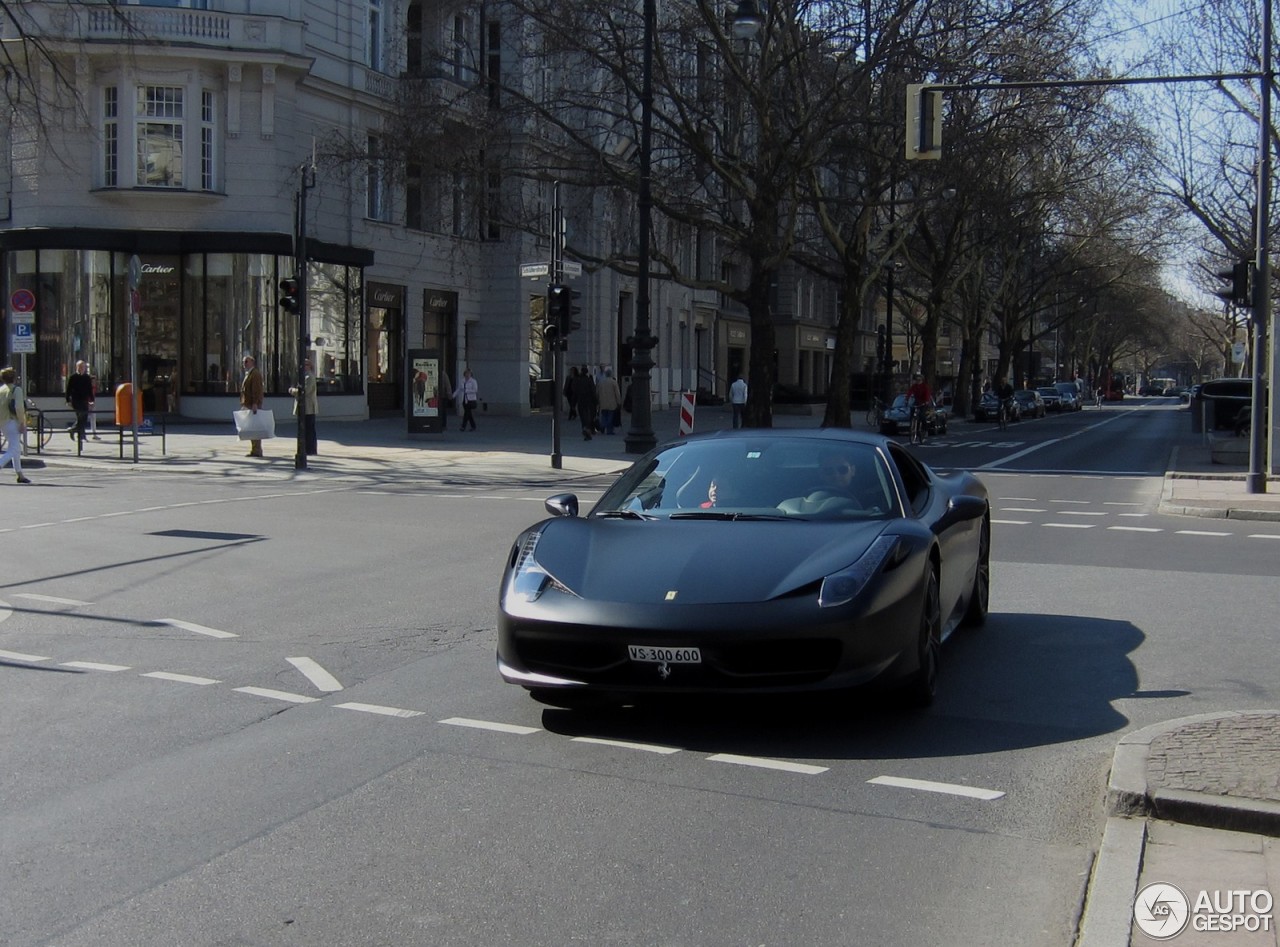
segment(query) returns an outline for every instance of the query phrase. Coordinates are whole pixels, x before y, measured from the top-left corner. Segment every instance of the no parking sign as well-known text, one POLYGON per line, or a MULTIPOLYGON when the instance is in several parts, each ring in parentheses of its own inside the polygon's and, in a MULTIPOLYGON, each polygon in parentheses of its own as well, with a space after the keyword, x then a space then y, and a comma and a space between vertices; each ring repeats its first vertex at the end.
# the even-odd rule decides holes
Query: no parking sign
POLYGON ((36 301, 34 293, 27 289, 17 289, 11 295, 11 329, 10 352, 14 354, 31 354, 35 353, 34 312, 36 301))

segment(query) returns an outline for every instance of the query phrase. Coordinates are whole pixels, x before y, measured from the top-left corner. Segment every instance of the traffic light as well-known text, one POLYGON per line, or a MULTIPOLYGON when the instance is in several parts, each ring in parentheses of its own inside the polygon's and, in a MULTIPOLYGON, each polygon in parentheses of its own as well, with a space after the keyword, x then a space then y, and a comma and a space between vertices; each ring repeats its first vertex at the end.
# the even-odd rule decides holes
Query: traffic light
POLYGON ((279 285, 281 296, 279 300, 280 307, 291 314, 300 312, 299 281, 295 278, 285 278, 280 280, 279 285))
POLYGON ((1227 282, 1229 288, 1217 291, 1216 295, 1226 300, 1237 307, 1246 308, 1252 306, 1252 295, 1253 267, 1251 261, 1243 260, 1234 265, 1231 269, 1219 271, 1216 275, 1218 279, 1227 282))
POLYGON ((574 330, 580 328, 580 323, 573 318, 581 310, 572 303, 579 297, 579 293, 562 284, 551 284, 548 289, 548 329, 553 325, 556 329, 556 338, 563 340, 574 330))
POLYGON ((921 84, 909 84, 906 88, 906 120, 905 157, 909 160, 939 160, 942 154, 942 121, 943 103, 942 90, 921 84))

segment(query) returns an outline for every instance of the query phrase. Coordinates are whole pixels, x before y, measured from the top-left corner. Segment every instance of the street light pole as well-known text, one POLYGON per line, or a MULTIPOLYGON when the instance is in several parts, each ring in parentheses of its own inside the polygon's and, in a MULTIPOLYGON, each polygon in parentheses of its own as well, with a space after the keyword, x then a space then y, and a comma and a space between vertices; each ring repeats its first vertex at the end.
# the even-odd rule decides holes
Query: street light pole
POLYGON ((625 438, 625 448, 628 453, 644 453, 656 446, 656 438, 652 428, 650 393, 650 372, 654 365, 652 351, 657 341, 651 330, 649 285, 651 210, 651 181, 652 67, 654 36, 656 29, 656 0, 643 0, 643 34, 639 184, 638 189, 638 220, 637 299, 635 332, 632 338, 631 427, 625 438))
POLYGON ((309 329, 306 197, 308 190, 316 186, 316 170, 313 158, 310 164, 304 162, 300 167, 300 181, 296 208, 297 216, 295 231, 295 278, 297 282, 297 329, 298 363, 297 388, 298 392, 295 470, 306 470, 308 466, 306 449, 305 428, 306 400, 305 387, 307 350, 310 344, 309 329))

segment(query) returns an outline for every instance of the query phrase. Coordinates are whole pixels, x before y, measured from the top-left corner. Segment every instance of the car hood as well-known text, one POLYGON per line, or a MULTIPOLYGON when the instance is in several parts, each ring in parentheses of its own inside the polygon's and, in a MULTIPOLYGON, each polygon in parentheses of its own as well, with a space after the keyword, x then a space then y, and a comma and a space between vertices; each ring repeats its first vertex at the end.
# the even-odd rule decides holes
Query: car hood
POLYGON ((576 518, 547 520, 535 556, 540 565, 575 593, 591 600, 643 604, 674 600, 684 604, 764 602, 807 585, 855 562, 887 526, 884 520, 861 523, 824 523, 798 520, 776 521, 631 520, 576 518))

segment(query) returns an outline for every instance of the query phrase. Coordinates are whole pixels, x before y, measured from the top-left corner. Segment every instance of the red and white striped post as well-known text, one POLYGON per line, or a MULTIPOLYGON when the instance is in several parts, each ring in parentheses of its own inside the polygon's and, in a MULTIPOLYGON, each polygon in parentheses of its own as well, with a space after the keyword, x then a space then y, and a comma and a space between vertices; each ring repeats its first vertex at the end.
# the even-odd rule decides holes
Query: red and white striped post
POLYGON ((680 419, 679 434, 682 436, 694 433, 695 391, 684 391, 681 396, 680 419))

